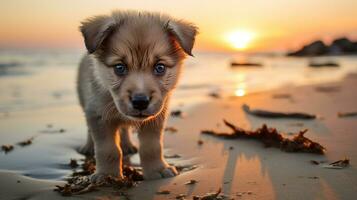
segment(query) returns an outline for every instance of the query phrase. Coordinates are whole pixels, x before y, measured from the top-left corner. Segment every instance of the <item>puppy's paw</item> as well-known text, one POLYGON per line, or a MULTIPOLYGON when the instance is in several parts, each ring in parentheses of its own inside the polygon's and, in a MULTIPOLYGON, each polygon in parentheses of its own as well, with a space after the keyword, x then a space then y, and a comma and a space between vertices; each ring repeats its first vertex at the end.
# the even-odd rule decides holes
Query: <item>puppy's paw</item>
POLYGON ((178 175, 178 173, 175 167, 176 166, 166 166, 165 168, 157 171, 153 171, 145 173, 144 174, 144 179, 149 180, 159 179, 164 178, 168 178, 173 177, 177 175, 178 175))
POLYGON ((95 173, 90 176, 90 180, 92 183, 99 184, 104 184, 108 182, 108 179, 113 178, 117 179, 118 181, 123 180, 123 176, 117 176, 109 174, 99 173, 95 173))
POLYGON ((121 146, 123 154, 123 155, 127 155, 134 154, 138 152, 138 148, 134 145, 132 143, 128 144, 129 143, 125 143, 123 144, 122 142, 121 146))
POLYGON ((173 177, 179 174, 178 173, 178 172, 175 166, 169 166, 167 167, 160 172, 163 178, 173 177))
POLYGON ((98 183, 103 183, 105 180, 109 175, 107 174, 97 173, 95 173, 90 176, 90 181, 93 183, 100 184, 98 183))
POLYGON ((78 152, 81 154, 88 156, 93 156, 94 154, 94 145, 86 144, 84 145, 78 149, 78 152))

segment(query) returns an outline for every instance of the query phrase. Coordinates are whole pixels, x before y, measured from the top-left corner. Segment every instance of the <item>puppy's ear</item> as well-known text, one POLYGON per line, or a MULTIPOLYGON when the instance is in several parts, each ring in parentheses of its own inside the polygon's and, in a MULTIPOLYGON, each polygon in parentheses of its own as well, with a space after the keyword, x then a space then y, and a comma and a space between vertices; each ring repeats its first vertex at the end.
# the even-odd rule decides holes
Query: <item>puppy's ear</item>
POLYGON ((192 49, 195 41, 195 37, 198 32, 198 28, 194 25, 190 23, 180 20, 171 20, 167 22, 166 27, 169 33, 173 35, 181 47, 184 51, 186 53, 191 56, 193 56, 192 53, 192 49))
POLYGON ((100 16, 96 16, 92 18, 90 18, 86 20, 81 23, 80 30, 84 38, 85 45, 89 53, 92 53, 96 51, 102 43, 114 29, 116 25, 115 19, 109 16, 101 15, 100 16))

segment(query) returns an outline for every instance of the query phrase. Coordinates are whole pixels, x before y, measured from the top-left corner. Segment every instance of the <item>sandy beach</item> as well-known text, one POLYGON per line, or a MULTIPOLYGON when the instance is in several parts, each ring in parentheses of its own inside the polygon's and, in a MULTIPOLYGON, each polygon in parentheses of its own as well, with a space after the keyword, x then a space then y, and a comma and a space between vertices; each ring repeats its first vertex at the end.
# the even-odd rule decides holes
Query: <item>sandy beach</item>
POLYGON ((179 1, 105 0, 47 1, 35 0, 3 1, 0 7, 0 200, 57 200, 61 199, 122 200, 357 200, 357 0, 242 1, 222 0, 183 0, 179 1))
MULTIPOLYGON (((165 155, 177 154, 181 157, 167 160, 176 165, 194 165, 198 168, 182 173, 174 178, 152 181, 144 181, 137 186, 126 191, 130 199, 173 199, 180 194, 184 194, 188 200, 195 195, 202 195, 222 188, 222 193, 234 199, 354 199, 357 189, 357 172, 356 168, 357 152, 355 147, 357 126, 356 117, 339 118, 337 112, 357 111, 356 75, 350 75, 341 81, 308 86, 288 87, 270 91, 250 94, 242 97, 207 98, 206 102, 191 107, 183 105, 172 108, 185 111, 185 118, 171 117, 166 125, 179 129, 176 133, 165 133, 165 155), (327 150, 325 155, 318 155, 302 153, 287 153, 275 148, 264 148, 261 143, 243 139, 227 140, 199 134, 201 130, 208 129, 220 131, 229 131, 222 123, 222 119, 226 119, 238 126, 247 129, 256 129, 264 123, 285 133, 295 133, 304 128, 308 128, 307 137, 324 145, 327 150), (271 119, 255 117, 244 112, 241 107, 245 103, 254 108, 283 111, 296 111, 317 114, 318 118, 313 120, 271 119), (310 160, 331 162, 345 158, 349 158, 351 162, 349 167, 342 169, 326 169, 319 165, 310 164, 310 160), (289 94, 290 98, 273 98, 273 95, 289 94), (168 189, 170 194, 159 196, 156 192, 168 189), (321 87, 339 89, 332 91, 320 91, 321 87), (197 180, 196 184, 184 185, 191 180, 197 180), (199 145, 197 140, 202 140, 203 144, 199 145)), ((2 144, 15 144, 19 141, 35 136, 32 145, 21 147, 15 145, 15 149, 9 153, 0 155, 1 168, 0 177, 0 199, 126 199, 108 187, 88 194, 63 197, 52 189, 64 183, 63 179, 71 173, 68 163, 71 158, 79 159, 83 157, 75 151, 85 140, 86 130, 82 113, 79 106, 70 104, 35 110, 13 112, 9 114, 3 113, 0 120, 2 144), (40 165, 41 169, 36 168, 40 165)), ((138 155, 129 157, 134 166, 138 164, 138 155)))

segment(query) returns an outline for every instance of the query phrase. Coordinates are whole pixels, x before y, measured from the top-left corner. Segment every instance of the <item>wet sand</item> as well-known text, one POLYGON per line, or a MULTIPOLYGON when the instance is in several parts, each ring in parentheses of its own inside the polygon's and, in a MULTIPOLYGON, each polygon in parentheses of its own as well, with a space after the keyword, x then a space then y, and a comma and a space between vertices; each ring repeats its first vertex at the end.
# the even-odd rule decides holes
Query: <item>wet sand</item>
MULTIPOLYGON (((208 192, 213 192, 221 188, 223 193, 235 199, 355 199, 357 192, 357 150, 355 146, 357 139, 357 117, 338 118, 337 112, 357 111, 357 95, 356 90, 357 78, 354 74, 341 81, 327 84, 285 88, 272 91, 253 94, 242 97, 214 98, 210 101, 191 107, 184 105, 180 108, 187 114, 184 118, 170 118, 167 125, 177 127, 178 133, 165 133, 165 155, 179 154, 181 158, 167 159, 176 165, 198 165, 196 169, 183 173, 174 178, 152 181, 144 181, 136 187, 126 191, 131 199, 173 199, 179 194, 185 194, 189 200, 194 195, 202 195, 208 192), (229 131, 223 126, 222 119, 226 119, 243 128, 250 129, 258 128, 264 123, 288 133, 308 128, 307 137, 320 143, 326 147, 327 151, 325 155, 319 155, 299 153, 287 153, 274 148, 264 148, 261 143, 245 140, 227 140, 199 134, 202 129, 211 129, 219 131, 229 131), (240 107, 245 103, 255 108, 284 111, 297 111, 317 114, 320 118, 313 120, 291 120, 258 118, 245 113, 240 107), (309 160, 325 161, 330 162, 347 157, 351 159, 351 165, 344 169, 328 169, 311 164, 309 160), (321 87, 339 86, 339 90, 329 91, 316 91, 321 87), (169 190, 170 194, 157 196, 156 191, 169 190), (185 185, 191 178, 199 182, 193 185, 185 185), (290 94, 282 98, 272 98, 278 94, 290 94), (202 140, 204 144, 198 145, 197 140, 202 140)), ((68 198, 53 192, 54 185, 63 184, 63 179, 72 172, 67 164, 71 158, 83 158, 75 149, 85 142, 86 129, 82 113, 78 105, 64 105, 62 106, 0 115, 0 125, 3 129, 0 134, 1 144, 13 144, 36 135, 32 145, 22 147, 15 145, 15 149, 7 154, 1 153, 0 160, 0 169, 8 169, 0 171, 0 199, 57 199, 61 198, 74 199, 80 198, 105 199, 120 198, 115 191, 108 188, 96 192, 68 198), (62 129, 66 129, 63 133, 47 131, 62 129)), ((138 164, 138 155, 130 157, 133 164, 138 164)))

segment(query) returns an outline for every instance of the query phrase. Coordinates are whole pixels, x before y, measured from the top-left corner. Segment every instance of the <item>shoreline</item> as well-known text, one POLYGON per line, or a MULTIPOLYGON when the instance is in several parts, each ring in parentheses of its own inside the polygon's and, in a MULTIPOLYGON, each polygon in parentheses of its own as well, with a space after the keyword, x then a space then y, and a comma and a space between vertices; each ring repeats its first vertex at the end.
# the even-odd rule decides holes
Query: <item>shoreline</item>
MULTIPOLYGON (((357 94, 353 93, 357 84, 357 78, 354 74, 338 82, 281 88, 240 97, 211 99, 202 104, 193 106, 184 105, 181 109, 188 114, 183 118, 169 118, 167 125, 178 128, 178 133, 165 133, 165 154, 179 154, 182 158, 168 159, 169 163, 180 164, 195 164, 198 168, 181 174, 175 178, 152 181, 143 181, 139 186, 128 191, 130 199, 161 199, 174 198, 179 194, 185 194, 189 200, 194 195, 202 195, 222 188, 223 193, 237 199, 345 199, 354 196, 357 191, 357 166, 355 162, 357 158, 357 150, 353 147, 357 137, 354 133, 357 128, 356 117, 342 118, 337 117, 337 112, 357 111, 357 94), (288 153, 272 148, 264 148, 260 143, 244 140, 224 140, 199 134, 201 130, 206 129, 221 131, 228 130, 222 124, 223 118, 245 129, 254 129, 265 123, 284 132, 293 132, 305 128, 310 129, 306 136, 322 144, 328 149, 324 156, 299 153, 288 153), (244 113, 240 107, 244 102, 255 108, 284 111, 298 111, 319 114, 322 118, 314 120, 287 120, 258 118, 244 113), (351 158, 351 165, 347 168, 339 170, 326 169, 310 164, 309 160, 319 160, 334 161, 346 157, 351 158), (339 90, 323 92, 315 90, 322 86, 327 88, 337 86, 339 90), (276 94, 290 94, 292 98, 272 98, 276 94), (168 195, 157 195, 156 192, 164 189, 172 192, 168 195), (184 184, 191 179, 198 180, 197 184, 190 186, 184 184), (197 140, 203 140, 202 146, 197 144, 197 140)), ((45 123, 54 122, 54 128, 65 128, 67 133, 59 134, 45 134, 35 139, 34 144, 28 147, 16 149, 8 155, 0 155, 0 160, 10 159, 17 163, 17 159, 26 158, 26 151, 38 153, 45 149, 49 150, 42 160, 49 156, 58 156, 55 158, 49 157, 51 162, 47 167, 51 170, 44 172, 51 174, 58 170, 64 170, 64 174, 70 170, 61 168, 61 164, 68 163, 70 158, 82 158, 74 149, 85 141, 85 127, 82 113, 77 105, 67 105, 56 108, 46 108, 29 113, 17 113, 5 119, 8 129, 13 128, 18 124, 26 123, 30 130, 28 134, 11 136, 3 143, 14 143, 20 139, 24 139, 39 130, 45 129, 45 123), (56 116, 44 116, 52 112, 56 112, 56 116)), ((30 178, 11 171, 0 170, 0 199, 26 198, 35 199, 58 199, 62 198, 59 194, 52 191, 54 185, 63 183, 63 181, 47 180, 30 178)), ((70 198, 119 198, 112 191, 105 189, 100 191, 77 196, 70 198)), ((24 132, 25 128, 15 127, 14 132, 24 132)), ((138 162, 138 156, 134 155, 131 159, 134 164, 138 162)))

